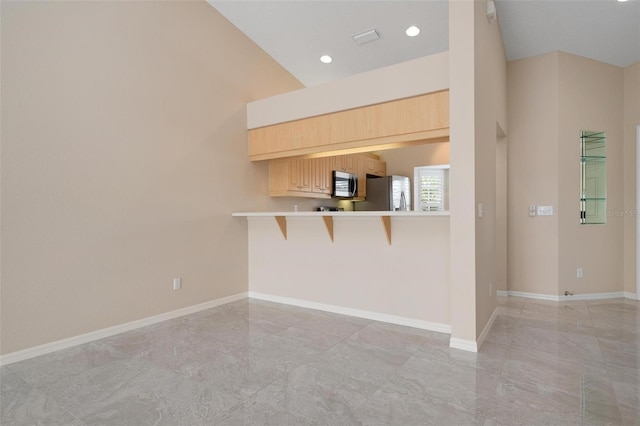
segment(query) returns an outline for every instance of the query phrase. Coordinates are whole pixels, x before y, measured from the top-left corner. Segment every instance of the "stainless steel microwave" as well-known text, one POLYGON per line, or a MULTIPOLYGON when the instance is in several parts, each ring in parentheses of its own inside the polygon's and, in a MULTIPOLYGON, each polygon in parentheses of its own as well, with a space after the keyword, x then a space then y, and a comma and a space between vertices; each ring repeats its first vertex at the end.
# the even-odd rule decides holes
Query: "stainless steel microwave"
POLYGON ((357 175, 350 173, 337 171, 333 171, 333 197, 344 198, 352 198, 356 196, 357 192, 357 175))

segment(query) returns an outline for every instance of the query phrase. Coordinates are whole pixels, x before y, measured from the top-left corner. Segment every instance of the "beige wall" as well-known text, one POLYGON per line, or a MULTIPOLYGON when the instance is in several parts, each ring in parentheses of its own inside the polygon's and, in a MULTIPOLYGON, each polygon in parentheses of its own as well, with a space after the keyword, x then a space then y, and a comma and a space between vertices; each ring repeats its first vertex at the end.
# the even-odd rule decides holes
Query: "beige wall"
POLYGON ((623 218, 615 214, 624 210, 623 191, 623 72, 621 68, 561 52, 555 52, 513 62, 509 64, 509 245, 509 290, 557 296, 567 290, 576 294, 622 292, 623 250, 623 218), (614 214, 607 216, 607 225, 579 225, 579 134, 580 130, 599 130, 607 132, 607 209, 614 214), (528 217, 528 204, 554 205, 554 216, 528 217), (578 267, 583 267, 584 277, 578 280, 575 273, 578 267))
POLYGON ((624 291, 635 294, 640 299, 640 294, 637 294, 636 281, 636 222, 637 218, 636 195, 636 127, 640 125, 640 61, 624 69, 624 128, 623 132, 624 138, 623 161, 624 213, 624 269, 623 273, 624 291))
POLYGON ((557 154, 559 121, 558 78, 559 56, 557 52, 510 62, 508 63, 509 142, 508 155, 508 290, 532 293, 557 294, 558 260, 558 159, 557 154), (529 217, 528 208, 530 204, 539 205, 553 205, 557 215, 529 217))
POLYGON ((2 75, 2 184, 1 353, 4 354, 111 326, 247 291, 247 236, 244 218, 231 218, 230 212, 245 210, 276 210, 286 204, 267 198, 267 164, 247 161, 245 103, 303 86, 204 2, 1 2, 2 75), (183 277, 183 289, 171 290, 172 277, 183 277))
POLYGON ((578 294, 601 293, 622 291, 623 247, 623 218, 615 213, 623 211, 622 166, 623 142, 622 124, 623 110, 623 72, 621 68, 566 53, 559 53, 559 106, 558 159, 558 229, 559 249, 558 294, 562 294, 565 290, 578 294), (607 217, 605 225, 580 225, 578 204, 579 194, 579 130, 605 131, 607 138, 607 183, 607 210, 614 213, 607 217), (584 277, 578 280, 575 272, 578 267, 583 267, 584 277))
POLYGON ((498 280, 498 265, 504 266, 504 259, 497 259, 499 253, 505 254, 504 247, 497 246, 505 240, 498 240, 499 231, 497 227, 499 218, 503 219, 504 211, 498 212, 498 203, 497 192, 499 175, 497 174, 498 142, 505 144, 504 131, 508 134, 507 121, 507 64, 498 20, 490 23, 486 16, 486 1, 480 1, 475 3, 475 172, 476 205, 481 203, 483 207, 483 217, 476 216, 476 322, 476 330, 477 336, 484 330, 497 304, 496 293, 496 284, 498 280))
POLYGON ((434 165, 441 165, 449 163, 449 142, 444 142, 440 143, 433 143, 384 151, 376 152, 382 160, 386 162, 387 175, 402 175, 411 177, 413 184, 414 167, 434 165))

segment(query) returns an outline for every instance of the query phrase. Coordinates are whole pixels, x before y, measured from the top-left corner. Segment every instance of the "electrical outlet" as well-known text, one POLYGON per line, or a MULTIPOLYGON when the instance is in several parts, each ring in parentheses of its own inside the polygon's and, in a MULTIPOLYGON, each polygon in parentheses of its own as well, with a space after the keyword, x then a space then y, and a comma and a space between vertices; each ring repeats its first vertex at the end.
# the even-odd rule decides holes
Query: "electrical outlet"
POLYGON ((577 268, 577 278, 583 278, 583 268, 577 268))
POLYGON ((181 289, 181 278, 174 278, 173 281, 173 290, 177 290, 181 289))

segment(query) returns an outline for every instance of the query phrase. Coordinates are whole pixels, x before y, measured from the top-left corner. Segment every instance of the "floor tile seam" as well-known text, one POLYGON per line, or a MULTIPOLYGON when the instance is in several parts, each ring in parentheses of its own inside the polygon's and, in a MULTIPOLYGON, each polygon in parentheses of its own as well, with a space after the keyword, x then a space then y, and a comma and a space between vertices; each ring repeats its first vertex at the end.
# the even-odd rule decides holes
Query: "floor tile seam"
MULTIPOLYGON (((268 387, 275 384, 284 378, 282 376, 278 376, 272 380, 267 382, 256 390, 245 396, 240 396, 240 403, 235 405, 235 407, 249 401, 249 400, 268 387)), ((284 373, 285 376, 293 373, 299 369, 303 367, 311 365, 313 361, 309 361, 298 365, 290 371, 284 373)), ((312 356, 312 359, 315 359, 320 353, 312 356)))
MULTIPOLYGON (((259 393, 268 387, 273 385, 277 383, 278 381, 282 380, 283 376, 277 376, 272 380, 268 381, 263 385, 259 387, 255 390, 245 395, 240 395, 239 399, 239 403, 233 407, 237 407, 249 401, 259 393)), ((309 364, 308 362, 299 365, 290 371, 284 372, 284 376, 291 374, 300 368, 309 364)))
MULTIPOLYGON (((383 351, 384 352, 388 352, 390 349, 386 347, 381 346, 367 342, 355 342, 364 347, 367 352, 371 350, 372 348, 383 351)), ((415 354, 419 348, 419 347, 415 349, 413 353, 406 351, 406 355, 407 353, 409 355, 405 361, 400 365, 394 365, 394 368, 402 366, 408 362, 408 360, 415 356, 415 354)))
MULTIPOLYGON (((359 412, 360 413, 362 408, 366 406, 367 403, 374 398, 374 396, 383 388, 379 385, 370 395, 365 398, 363 402, 357 405, 357 407, 354 407, 352 411, 355 418, 358 419, 360 418, 359 412)), ((311 419, 309 420, 313 420, 315 419, 311 419)))
POLYGON ((78 416, 73 413, 73 411, 62 405, 59 401, 52 397, 43 389, 37 386, 32 385, 33 389, 40 394, 46 398, 46 400, 51 402, 57 407, 69 415, 74 419, 84 426, 89 426, 85 422, 81 420, 78 416))
MULTIPOLYGON (((555 384, 550 384, 543 380, 534 379, 527 383, 517 379, 506 376, 501 376, 501 379, 513 383, 523 383, 525 390, 530 391, 529 387, 532 386, 539 390, 541 386, 545 389, 549 395, 563 395, 571 400, 574 399, 576 404, 581 404, 583 393, 581 389, 571 389, 555 384)), ((596 400, 596 402, 605 402, 600 398, 596 400)), ((589 402, 594 402, 594 400, 590 400, 589 402)), ((540 393, 538 390, 536 393, 540 393)), ((618 403, 616 399, 616 404, 618 403)))
POLYGON ((616 392, 616 388, 612 384, 611 386, 616 403, 616 407, 617 407, 621 417, 622 417, 622 413, 623 409, 638 409, 638 407, 634 407, 627 405, 622 402, 618 396, 618 392, 616 392))
MULTIPOLYGON (((401 368, 405 366, 408 362, 414 355, 410 355, 401 365, 394 365, 391 370, 383 375, 384 379, 387 380, 391 377, 392 374, 396 374, 401 368)), ((383 387, 381 386, 377 386, 374 392, 372 392, 370 397, 366 398, 364 402, 358 406, 358 409, 371 397, 378 391, 383 387)), ((302 367, 311 365, 313 368, 312 362, 308 362, 297 367, 293 371, 297 370, 297 369, 302 367)), ((334 364, 334 362, 331 363, 334 364)), ((338 344, 334 345, 335 346, 338 344)))
MULTIPOLYGON (((563 385, 550 384, 538 381, 534 379, 533 384, 539 390, 539 386, 543 386, 549 393, 549 395, 562 395, 570 401, 575 399, 574 403, 580 406, 584 403, 591 404, 615 405, 615 406, 619 405, 618 401, 614 393, 610 394, 615 398, 613 400, 609 399, 605 396, 600 395, 596 396, 592 395, 588 398, 585 397, 585 391, 581 385, 579 389, 574 389, 562 386, 563 385)), ((613 386, 609 391, 613 392, 613 386)), ((597 388, 600 390, 603 388, 597 388)))
MULTIPOLYGON (((143 374, 151 370, 151 368, 144 368, 144 369, 128 379, 124 381, 118 386, 114 392, 116 392, 126 388, 127 385, 133 380, 143 374)), ((72 416, 80 421, 84 424, 77 416, 73 414, 73 412, 65 407, 60 403, 58 401, 55 397, 51 395, 43 389, 38 388, 47 398, 56 403, 56 405, 60 407, 67 412, 69 412, 72 416)), ((162 380, 161 383, 165 383, 162 380)), ((93 367, 96 368, 98 367, 93 367)), ((87 371, 89 370, 84 370, 87 371)))
MULTIPOLYGON (((607 364, 607 379, 608 377, 610 384, 611 382, 611 387, 613 390, 613 395, 615 396, 617 405, 618 405, 618 409, 625 408, 629 408, 633 409, 640 410, 640 406, 636 406, 636 407, 629 406, 623 403, 622 402, 614 385, 614 383, 620 383, 615 381, 611 378, 609 371, 609 367, 607 364)), ((640 395, 638 395, 638 399, 640 399, 640 395)))
POLYGON ((240 398, 238 402, 230 407, 227 408, 217 413, 212 417, 214 421, 228 413, 230 414, 244 405, 249 399, 250 398, 244 399, 246 398, 240 398))
MULTIPOLYGON (((634 406, 625 404, 622 402, 618 401, 618 398, 616 393, 616 402, 618 406, 619 409, 634 410, 638 411, 639 415, 640 413, 640 406, 634 406)), ((615 389, 614 387, 614 391, 615 393, 615 389)))
MULTIPOLYGON (((332 347, 339 343, 344 341, 348 339, 361 331, 365 328, 371 324, 369 323, 364 326, 345 336, 340 335, 331 333, 332 332, 326 332, 329 336, 337 338, 341 339, 337 342, 337 343, 331 346, 332 347)), ((304 331, 311 331, 315 332, 317 330, 309 330, 302 327, 298 327, 299 330, 304 331)), ((296 325, 291 325, 293 326, 288 327, 284 330, 283 331, 296 327, 296 325)), ((331 348, 327 349, 328 350, 331 348)))
POLYGON ((508 348, 511 348, 516 335, 521 324, 522 318, 522 314, 520 314, 517 319, 516 324, 514 328, 514 333, 510 333, 512 334, 509 339, 509 343, 505 346, 508 346, 508 348))
MULTIPOLYGON (((176 370, 159 365, 151 363, 150 368, 146 368, 141 374, 146 371, 149 371, 153 369, 163 370, 163 371, 178 375, 178 376, 194 381, 194 375, 189 372, 185 372, 180 369, 176 370)), ((209 361, 208 361, 203 364, 199 364, 196 370, 199 370, 217 361, 214 359, 209 361)), ((160 382, 164 384, 164 381, 160 382)), ((165 379, 168 380, 170 379, 165 379)))
MULTIPOLYGON (((590 334, 582 335, 584 334, 573 333, 562 331, 561 330, 562 335, 566 338, 568 334, 569 335, 577 336, 582 337, 586 336, 596 340, 597 346, 599 353, 600 358, 603 362, 605 361, 604 354, 603 350, 602 350, 600 342, 598 338, 590 334)), ((586 360, 591 360, 591 358, 590 357, 586 358, 581 358, 579 359, 586 360)), ((568 338, 567 341, 569 340, 568 338)))
MULTIPOLYGON (((416 354, 419 349, 428 344, 429 340, 436 332, 431 332, 431 333, 422 344, 417 345, 413 350, 407 351, 410 355, 406 362, 412 357, 416 354)), ((384 350, 388 350, 388 347, 381 346, 377 344, 368 342, 361 342, 368 346, 372 346, 378 349, 384 350)), ((343 340, 346 340, 358 333, 368 326, 372 325, 376 322, 372 320, 372 323, 362 328, 354 333, 350 336, 343 340)))
POLYGON ((3 366, 1 367, 4 368, 12 374, 14 374, 31 386, 36 386, 24 378, 20 371, 14 370, 15 366, 16 366, 22 362, 17 362, 15 363, 3 366))
POLYGON ((503 345, 506 346, 506 353, 500 367, 500 371, 497 373, 499 377, 502 377, 502 373, 504 369, 506 361, 508 360, 510 355, 515 349, 508 345, 503 345))
MULTIPOLYGON (((361 331, 364 327, 344 337, 337 336, 333 336, 333 337, 337 337, 341 339, 337 341, 329 347, 324 350, 320 350, 318 354, 314 355, 314 357, 325 353, 329 351, 335 347, 341 344, 346 342, 349 339, 361 331)), ((301 341, 297 343, 302 343, 301 341)))
MULTIPOLYGON (((23 375, 22 372, 11 369, 8 370, 17 375, 21 379, 29 385, 45 393, 42 388, 43 384, 39 384, 31 380, 23 375)), ((84 370, 74 373, 70 375, 66 375, 63 377, 67 378, 71 377, 75 377, 99 367, 101 366, 94 366, 84 370)), ((14 364, 7 366, 10 367, 14 364)), ((19 362, 15 364, 19 364, 19 362)))
MULTIPOLYGON (((282 377, 279 377, 267 383, 248 396, 242 398, 240 402, 233 407, 234 409, 248 402, 260 392, 269 387, 275 384, 283 379, 282 377)), ((311 421, 315 420, 314 419, 303 414, 274 404, 272 403, 268 403, 269 405, 285 409, 289 413, 297 417, 301 417, 311 421)), ((292 370, 286 373, 287 375, 295 373, 298 370, 304 367, 310 367, 317 368, 313 366, 313 362, 307 362, 297 366, 292 370)), ((356 407, 353 411, 357 411, 370 397, 367 397, 363 402, 356 407)), ((379 385, 371 395, 372 396, 380 389, 379 385)), ((229 408, 231 409, 225 410, 225 412, 229 412, 233 409, 229 408)), ((324 385, 319 385, 324 388, 324 385)))

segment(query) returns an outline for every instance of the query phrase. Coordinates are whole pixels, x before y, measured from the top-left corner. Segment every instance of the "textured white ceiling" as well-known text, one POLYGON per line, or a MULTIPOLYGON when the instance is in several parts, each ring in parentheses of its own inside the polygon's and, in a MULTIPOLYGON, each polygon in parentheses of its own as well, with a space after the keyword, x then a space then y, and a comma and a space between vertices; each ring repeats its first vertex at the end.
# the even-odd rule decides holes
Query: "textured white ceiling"
MULTIPOLYGON (((209 3, 305 85, 310 86, 389 65, 448 50, 448 4, 446 0, 313 0, 288 0, 284 1, 264 0, 209 0, 209 3), (352 39, 352 35, 375 28, 381 36, 380 40, 359 46, 352 39), (418 25, 422 30, 421 34, 413 39, 403 33, 409 25, 418 25), (318 58, 324 54, 330 54, 335 60, 330 64, 322 64, 318 58)), ((625 3, 609 0, 496 0, 498 15, 508 61, 553 51, 560 50, 620 66, 626 66, 640 59, 640 0, 630 0, 625 3)))

